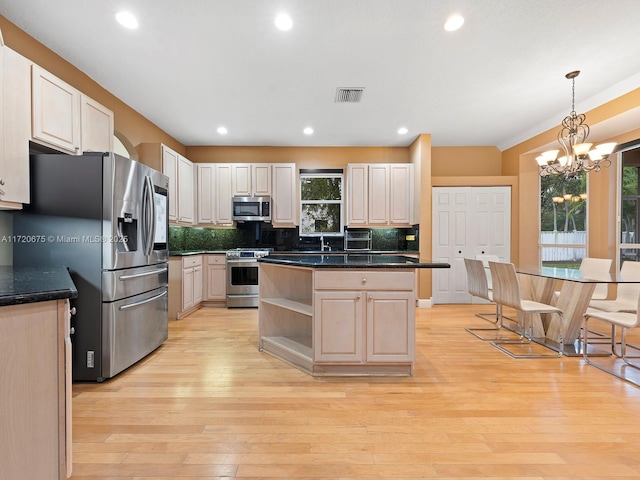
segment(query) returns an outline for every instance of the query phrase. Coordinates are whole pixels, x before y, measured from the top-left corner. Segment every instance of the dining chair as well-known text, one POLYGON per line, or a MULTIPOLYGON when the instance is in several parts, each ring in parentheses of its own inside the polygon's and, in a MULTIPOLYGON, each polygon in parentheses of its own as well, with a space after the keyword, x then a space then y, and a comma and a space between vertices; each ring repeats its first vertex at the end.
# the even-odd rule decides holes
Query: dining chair
POLYGON ((625 281, 637 281, 637 283, 618 283, 616 297, 608 300, 596 299, 592 299, 589 304, 589 308, 609 312, 635 312, 637 308, 637 300, 640 293, 640 262, 626 260, 622 265, 620 272, 621 278, 625 281))
MULTIPOLYGON (((637 308, 637 300, 640 293, 640 262, 626 260, 622 265, 620 272, 620 276, 623 280, 630 281, 637 281, 637 283, 618 283, 616 295, 613 299, 592 299, 589 303, 588 313, 592 313, 601 311, 610 312, 622 312, 635 313, 637 308)), ((609 336, 596 332, 589 332, 600 338, 601 342, 592 341, 592 343, 605 343, 614 342, 616 337, 616 326, 613 322, 611 325, 611 333, 609 336)))
MULTIPOLYGON (((464 258, 464 261, 467 274, 467 291, 471 296, 483 299, 493 303, 492 294, 489 284, 489 277, 483 261, 478 259, 464 258)), ((497 333, 503 329, 503 317, 500 305, 495 303, 495 313, 476 313, 475 315, 479 317, 492 322, 496 326, 487 328, 465 328, 466 331, 485 341, 501 340, 505 338, 497 333), (484 332, 495 332, 495 335, 486 336, 484 332), (493 319, 487 318, 492 315, 493 319)))
POLYGON ((515 358, 541 358, 562 355, 563 335, 562 321, 563 311, 555 306, 523 298, 520 284, 517 275, 515 267, 512 263, 489 262, 493 283, 492 297, 494 302, 502 308, 506 306, 515 309, 518 313, 519 321, 521 329, 519 341, 504 340, 491 342, 492 345, 507 354, 515 358), (526 353, 518 354, 509 350, 508 345, 532 343, 533 339, 533 324, 530 316, 534 314, 553 314, 558 316, 561 327, 558 342, 560 347, 556 355, 526 353))
MULTIPOLYGON (((586 278, 597 280, 610 278, 612 259, 604 258, 585 257, 581 261, 579 269, 582 276, 586 278)), ((608 285, 605 283, 598 283, 596 286, 591 298, 593 300, 605 300, 608 296, 608 285)))
POLYGON ((629 329, 637 328, 640 324, 640 293, 636 299, 636 305, 635 312, 621 311, 599 311, 594 309, 590 309, 585 313, 583 326, 584 338, 583 357, 586 363, 625 381, 640 387, 639 382, 623 374, 625 366, 629 366, 640 371, 640 365, 636 363, 631 362, 629 358, 639 358, 638 356, 627 356, 627 347, 630 346, 635 349, 639 348, 628 344, 627 346, 626 336, 629 329), (601 364, 595 363, 589 355, 589 342, 588 337, 589 333, 588 323, 591 318, 602 322, 609 323, 612 327, 612 333, 611 344, 612 354, 623 361, 618 372, 601 364), (620 352, 616 350, 617 341, 615 337, 616 326, 621 328, 620 339, 620 352))

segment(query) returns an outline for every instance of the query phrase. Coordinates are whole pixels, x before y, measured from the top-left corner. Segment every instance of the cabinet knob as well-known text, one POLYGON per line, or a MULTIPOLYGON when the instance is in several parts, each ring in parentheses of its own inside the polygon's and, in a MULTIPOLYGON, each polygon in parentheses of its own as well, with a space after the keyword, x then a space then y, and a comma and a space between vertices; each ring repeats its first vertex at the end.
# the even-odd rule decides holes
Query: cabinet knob
POLYGON ((76 307, 72 307, 70 310, 70 315, 72 316, 76 314, 77 312, 76 307))
POLYGON ((361 298, 361 294, 357 294, 355 298, 356 300, 360 300, 361 298))
POLYGON ((76 328, 72 327, 70 329, 70 335, 73 335, 75 333, 75 329, 76 328))
POLYGON ((4 180, 1 178, 0 179, 0 186, 4 186, 5 184, 4 180))
POLYGON ((368 297, 369 300, 372 300, 373 299, 373 295, 371 294, 369 294, 368 297))
POLYGON ((363 278, 362 281, 363 284, 367 283, 367 278, 363 278))

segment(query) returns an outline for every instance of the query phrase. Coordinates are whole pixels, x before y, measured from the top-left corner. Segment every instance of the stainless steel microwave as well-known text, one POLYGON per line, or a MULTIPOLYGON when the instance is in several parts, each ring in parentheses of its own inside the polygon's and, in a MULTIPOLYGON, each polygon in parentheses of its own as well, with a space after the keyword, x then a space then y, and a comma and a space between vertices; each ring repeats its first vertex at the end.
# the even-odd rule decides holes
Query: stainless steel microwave
POLYGON ((232 204, 233 208, 232 215, 232 220, 241 222, 250 221, 258 221, 271 222, 271 196, 234 196, 232 199, 232 204))

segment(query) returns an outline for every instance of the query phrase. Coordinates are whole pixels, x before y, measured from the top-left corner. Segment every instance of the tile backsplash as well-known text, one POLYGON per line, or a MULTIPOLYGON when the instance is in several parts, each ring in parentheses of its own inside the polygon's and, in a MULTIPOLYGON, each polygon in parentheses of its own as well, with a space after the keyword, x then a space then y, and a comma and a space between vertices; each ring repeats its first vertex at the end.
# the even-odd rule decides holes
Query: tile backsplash
MULTIPOLYGON (((272 248, 276 251, 319 250, 321 240, 317 237, 299 237, 297 228, 273 228, 270 224, 257 222, 248 222, 242 224, 238 224, 236 228, 212 228, 177 226, 169 226, 169 251, 207 250, 212 251, 222 251, 241 247, 254 248, 272 248)), ((394 228, 372 229, 372 250, 393 251, 418 250, 418 226, 413 228, 399 229, 394 228)), ((332 250, 342 250, 344 246, 344 236, 327 237, 324 242, 330 245, 332 250)))

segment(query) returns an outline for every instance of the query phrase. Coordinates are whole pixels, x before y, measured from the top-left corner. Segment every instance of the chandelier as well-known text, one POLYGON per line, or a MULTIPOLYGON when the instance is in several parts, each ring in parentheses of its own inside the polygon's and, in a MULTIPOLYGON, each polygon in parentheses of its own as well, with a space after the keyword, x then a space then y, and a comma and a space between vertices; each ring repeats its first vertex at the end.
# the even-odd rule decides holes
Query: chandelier
POLYGON ((554 175, 563 175, 567 178, 575 178, 580 172, 600 171, 601 168, 610 166, 611 162, 608 158, 616 146, 614 142, 600 144, 591 149, 593 144, 586 142, 590 129, 585 122, 586 114, 575 114, 575 79, 581 71, 572 71, 564 76, 572 81, 572 108, 570 114, 563 119, 561 129, 558 133, 557 138, 565 155, 558 157, 560 149, 545 151, 536 158, 541 176, 554 175))

